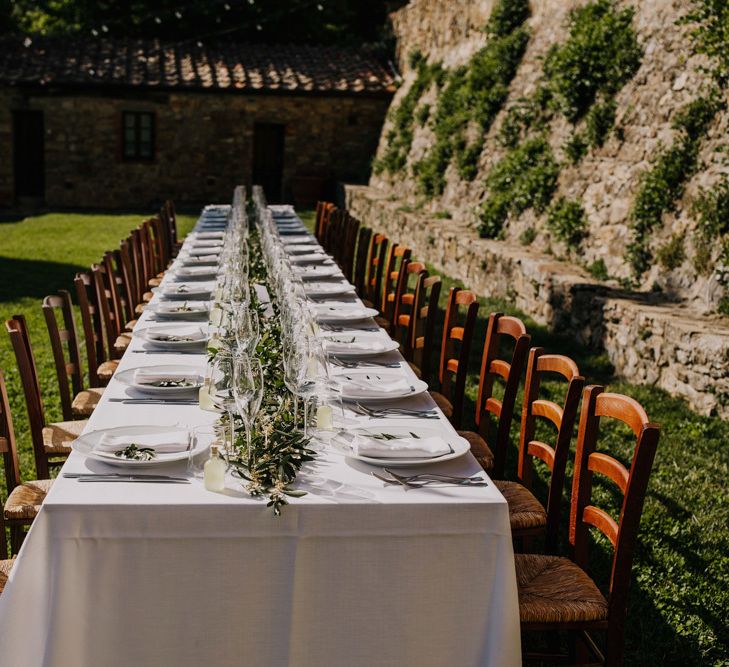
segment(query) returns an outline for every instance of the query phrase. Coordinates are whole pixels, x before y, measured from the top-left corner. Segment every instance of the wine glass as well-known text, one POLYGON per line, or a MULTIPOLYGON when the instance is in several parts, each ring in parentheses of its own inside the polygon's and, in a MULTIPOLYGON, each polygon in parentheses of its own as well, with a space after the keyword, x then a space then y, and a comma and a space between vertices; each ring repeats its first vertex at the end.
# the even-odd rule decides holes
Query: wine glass
POLYGON ((304 353, 297 380, 297 393, 304 403, 304 435, 308 438, 308 399, 316 393, 329 379, 327 361, 320 341, 313 336, 306 336, 304 340, 304 353))
POLYGON ((236 342, 240 351, 252 355, 258 343, 260 335, 259 319, 257 313, 253 310, 246 307, 241 307, 234 314, 234 326, 236 342))
POLYGON ((209 379, 209 398, 217 407, 227 413, 229 423, 230 439, 226 449, 226 456, 228 461, 233 452, 235 445, 234 410, 236 406, 236 401, 234 391, 234 358, 232 352, 227 349, 221 349, 210 360, 208 364, 208 370, 206 374, 209 379))
POLYGON ((263 394, 263 373, 261 364, 259 359, 250 357, 245 354, 237 354, 234 358, 234 383, 233 387, 235 400, 239 415, 244 422, 247 448, 247 466, 250 472, 253 463, 252 440, 251 433, 254 422, 260 408, 263 394))

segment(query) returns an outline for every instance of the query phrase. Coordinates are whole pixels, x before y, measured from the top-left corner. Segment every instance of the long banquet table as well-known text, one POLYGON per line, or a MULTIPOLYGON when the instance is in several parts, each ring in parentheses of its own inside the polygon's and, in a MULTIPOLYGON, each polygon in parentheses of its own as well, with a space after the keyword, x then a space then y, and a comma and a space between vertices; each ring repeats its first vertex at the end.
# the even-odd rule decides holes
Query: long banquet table
MULTIPOLYGON (((226 665, 275 666, 401 666, 490 665, 502 667, 520 664, 519 618, 511 537, 506 502, 493 485, 478 488, 438 487, 414 489, 386 485, 369 474, 373 468, 328 449, 304 469, 296 485, 309 493, 293 500, 277 519, 262 499, 251 498, 234 478, 228 479, 225 494, 208 493, 198 478, 188 485, 117 483, 86 484, 59 476, 31 528, 0 601, 0 659, 4 665, 76 667, 226 665)), ((109 400, 127 396, 125 385, 113 378, 86 431, 130 424, 199 425, 213 422, 218 415, 188 405, 129 405, 109 400)), ((205 355, 141 354, 142 342, 134 338, 118 370, 154 364, 205 364, 205 355)), ((467 475, 481 472, 471 454, 437 465, 438 472, 467 475)), ((62 472, 93 472, 109 468, 73 451, 62 472)), ((160 473, 185 474, 185 465, 171 466, 160 473)), ((434 405, 427 393, 408 404, 434 405)), ((448 434, 453 430, 442 414, 437 424, 448 434)), ((137 327, 149 326, 152 317, 145 310, 137 327)), ((385 358, 403 361, 397 351, 385 358)), ((351 416, 365 425, 368 418, 351 416)), ((413 373, 403 360, 404 373, 413 373)))

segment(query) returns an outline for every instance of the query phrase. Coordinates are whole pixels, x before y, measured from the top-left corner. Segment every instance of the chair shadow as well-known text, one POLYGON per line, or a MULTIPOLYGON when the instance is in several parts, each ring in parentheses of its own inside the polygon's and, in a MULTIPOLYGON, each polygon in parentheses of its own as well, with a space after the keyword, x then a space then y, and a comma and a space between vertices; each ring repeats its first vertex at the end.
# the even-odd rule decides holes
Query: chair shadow
POLYGON ((73 286, 73 279, 75 274, 89 268, 79 265, 36 260, 21 260, 0 256, 0 303, 15 301, 25 297, 42 298, 49 294, 63 288, 71 290, 73 286))

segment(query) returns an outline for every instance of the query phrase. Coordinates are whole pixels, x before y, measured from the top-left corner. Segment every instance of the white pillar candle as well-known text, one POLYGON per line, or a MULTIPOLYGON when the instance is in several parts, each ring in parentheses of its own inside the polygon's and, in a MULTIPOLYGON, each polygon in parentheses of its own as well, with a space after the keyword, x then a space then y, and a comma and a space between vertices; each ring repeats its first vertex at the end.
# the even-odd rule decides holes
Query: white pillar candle
POLYGON ((329 431, 333 430, 333 412, 331 406, 327 405, 321 405, 317 407, 316 421, 317 429, 323 431, 329 431))

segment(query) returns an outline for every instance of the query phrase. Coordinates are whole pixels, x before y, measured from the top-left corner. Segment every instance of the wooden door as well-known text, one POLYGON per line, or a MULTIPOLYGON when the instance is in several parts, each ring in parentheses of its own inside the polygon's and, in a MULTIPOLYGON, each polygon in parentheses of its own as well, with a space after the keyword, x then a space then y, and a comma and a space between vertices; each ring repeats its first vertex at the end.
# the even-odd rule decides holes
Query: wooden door
POLYGON ((14 180, 15 184, 15 194, 17 198, 44 198, 44 120, 42 111, 34 110, 13 111, 14 180))
POLYGON ((254 130, 252 176, 252 184, 263 186, 268 203, 281 203, 284 159, 284 144, 285 128, 284 124, 262 123, 255 123, 254 130))

